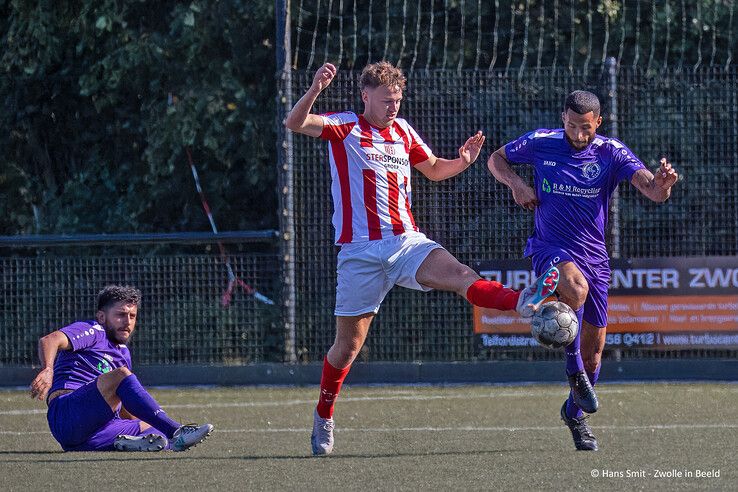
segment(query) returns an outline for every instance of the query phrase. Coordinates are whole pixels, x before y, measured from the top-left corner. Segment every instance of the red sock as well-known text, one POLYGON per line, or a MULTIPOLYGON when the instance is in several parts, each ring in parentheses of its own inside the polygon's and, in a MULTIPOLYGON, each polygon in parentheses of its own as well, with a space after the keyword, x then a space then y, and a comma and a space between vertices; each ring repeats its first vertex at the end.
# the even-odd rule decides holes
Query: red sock
POLYGON ((320 387, 320 395, 317 407, 317 413, 322 418, 331 418, 333 414, 334 406, 335 401, 340 391, 342 384, 350 369, 351 365, 341 369, 336 368, 330 364, 326 355, 324 362, 320 387))
POLYGON ((480 279, 475 282, 468 288, 466 296, 469 302, 480 307, 491 308, 501 310, 515 310, 521 292, 504 287, 500 282, 490 281, 480 279))

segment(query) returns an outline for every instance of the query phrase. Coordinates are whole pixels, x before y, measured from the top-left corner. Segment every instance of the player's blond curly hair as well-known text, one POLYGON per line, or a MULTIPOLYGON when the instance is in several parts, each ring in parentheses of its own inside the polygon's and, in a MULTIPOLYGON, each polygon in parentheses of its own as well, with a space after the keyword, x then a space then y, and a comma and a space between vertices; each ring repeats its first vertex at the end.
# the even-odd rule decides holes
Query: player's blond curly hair
POLYGON ((381 86, 385 86, 392 89, 396 88, 402 91, 405 89, 406 79, 402 70, 385 61, 381 61, 366 66, 362 71, 360 79, 360 85, 362 90, 366 88, 376 88, 381 86))

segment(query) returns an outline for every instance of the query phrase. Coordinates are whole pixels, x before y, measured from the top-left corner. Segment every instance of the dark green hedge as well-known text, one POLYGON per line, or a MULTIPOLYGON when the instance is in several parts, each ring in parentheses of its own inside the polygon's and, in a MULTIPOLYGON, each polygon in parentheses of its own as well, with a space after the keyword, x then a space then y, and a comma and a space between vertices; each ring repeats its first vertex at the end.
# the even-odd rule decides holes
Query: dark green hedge
POLYGON ((275 104, 274 6, 272 1, 142 1, 86 0, 78 2, 43 2, 0 1, 0 34, 3 48, 0 65, 0 234, 205 230, 209 228, 195 191, 183 146, 190 146, 221 230, 276 227, 275 104))

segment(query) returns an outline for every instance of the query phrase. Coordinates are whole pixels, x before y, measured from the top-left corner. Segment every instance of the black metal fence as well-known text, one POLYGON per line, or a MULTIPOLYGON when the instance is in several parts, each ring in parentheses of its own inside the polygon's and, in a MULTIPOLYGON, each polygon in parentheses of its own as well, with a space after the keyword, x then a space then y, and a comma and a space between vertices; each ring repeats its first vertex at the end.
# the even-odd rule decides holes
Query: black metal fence
MULTIPOLYGON (((653 169, 663 154, 668 156, 682 176, 667 204, 652 204, 628 184, 621 185, 617 214, 618 255, 627 258, 738 254, 738 121, 737 102, 738 72, 732 68, 673 69, 656 72, 622 66, 613 80, 604 66, 584 71, 561 69, 538 69, 506 76, 504 71, 433 70, 409 72, 402 116, 409 120, 438 156, 453 157, 464 140, 479 128, 485 132, 488 142, 478 161, 462 175, 438 184, 414 175, 413 211, 420 229, 469 265, 481 260, 519 258, 532 228, 532 215, 515 206, 508 189, 496 183, 486 169, 486 159, 498 147, 531 129, 560 127, 560 114, 566 94, 575 89, 588 89, 598 94, 607 109, 613 102, 618 120, 618 136, 653 169)), ((325 143, 298 135, 294 138, 297 305, 297 349, 301 360, 319 359, 332 342, 335 277, 335 250, 331 225, 330 173, 325 143)), ((468 360, 474 357, 471 308, 465 301, 449 293, 419 293, 396 287, 386 299, 374 324, 362 356, 368 360, 468 360)), ((317 100, 315 111, 363 111, 357 86, 358 72, 340 71, 335 81, 317 100)), ((559 355, 537 350, 494 352, 493 358, 551 358, 559 355)), ((299 98, 312 81, 313 71, 293 71, 293 99, 299 98)), ((601 134, 608 135, 615 127, 607 110, 601 134)))
MULTIPOLYGON (((103 286, 114 283, 136 285, 142 292, 137 328, 130 345, 134 364, 169 364, 178 363, 240 365, 255 362, 282 360, 283 338, 279 322, 279 308, 258 301, 239 288, 234 289, 228 306, 222 305, 222 296, 228 285, 227 270, 220 256, 214 253, 157 253, 148 248, 137 253, 110 255, 91 251, 89 246, 78 244, 76 254, 50 249, 29 256, 28 252, 0 257, 0 366, 29 366, 37 363, 36 346, 40 336, 78 320, 94 319, 96 294, 103 286)), ((261 293, 274 299, 279 289, 279 258, 273 253, 237 253, 228 257, 235 274, 261 293)))
MULTIPOLYGON (((486 170, 485 160, 497 147, 531 129, 558 126, 563 97, 573 88, 594 90, 606 103, 615 102, 618 136, 653 168, 662 154, 668 155, 682 176, 667 204, 652 204, 626 184, 621 186, 617 220, 618 252, 621 257, 736 256, 738 248, 738 72, 733 68, 649 71, 621 66, 614 84, 603 67, 581 72, 545 68, 507 76, 502 71, 436 70, 411 72, 402 113, 440 156, 453 157, 459 145, 478 128, 488 135, 488 143, 477 163, 458 177, 437 184, 415 175, 413 212, 421 229, 468 265, 482 260, 519 258, 532 227, 532 216, 515 206, 507 189, 497 184, 486 170)), ((35 362, 37 337, 74 320, 94 315, 94 294, 107 283, 133 283, 144 291, 138 332, 132 344, 135 363, 239 364, 290 359, 292 340, 297 361, 320 361, 334 338, 335 258, 331 221, 330 174, 325 143, 297 135, 293 140, 295 221, 296 315, 292 333, 284 330, 285 306, 280 303, 285 258, 276 252, 274 244, 246 252, 233 246, 230 258, 235 273, 278 303, 272 307, 237 292, 228 308, 219 301, 228 279, 216 249, 180 252, 158 248, 115 254, 87 249, 58 251, 52 248, 19 254, 4 250, 0 262, 0 365, 27 366, 35 362)), ((465 301, 447 292, 420 293, 397 287, 387 296, 360 359, 372 361, 463 361, 475 358, 471 309, 465 301)), ((361 110, 355 72, 341 71, 336 81, 318 100, 316 111, 361 110)), ((735 355, 734 349, 658 352, 638 349, 617 353, 617 357, 694 357, 735 355)), ((540 349, 492 351, 489 356, 501 359, 553 359, 560 354, 540 349)), ((312 79, 313 71, 298 71, 294 74, 293 97, 299 97, 312 79)), ((601 133, 607 135, 613 126, 607 113, 601 133)))

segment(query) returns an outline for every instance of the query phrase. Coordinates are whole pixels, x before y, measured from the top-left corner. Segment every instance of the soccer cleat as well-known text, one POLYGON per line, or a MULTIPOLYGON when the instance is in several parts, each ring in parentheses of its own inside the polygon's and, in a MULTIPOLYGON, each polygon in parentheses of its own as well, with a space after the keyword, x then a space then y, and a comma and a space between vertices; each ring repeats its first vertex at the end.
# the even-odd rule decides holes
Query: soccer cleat
POLYGON ((333 418, 323 418, 319 416, 316 409, 314 412, 314 420, 313 431, 311 437, 312 453, 315 455, 325 455, 330 454, 333 450, 334 441, 333 432, 335 426, 333 418))
POLYGON ((568 381, 571 389, 571 393, 575 404, 583 411, 587 413, 595 413, 598 408, 598 398, 584 370, 576 373, 568 376, 568 381))
POLYGON ((134 452, 140 451, 151 452, 160 451, 166 449, 168 442, 167 438, 161 435, 155 434, 151 434, 135 436, 127 435, 118 435, 115 439, 113 445, 115 450, 119 451, 134 452))
POLYGON ((516 311, 523 317, 532 317, 535 312, 548 297, 554 294, 559 282, 559 271, 557 267, 552 266, 532 283, 532 284, 521 291, 516 308, 516 311))
POLYGON ((195 425, 197 424, 188 424, 182 426, 176 430, 172 438, 173 442, 172 449, 175 451, 184 451, 204 441, 212 432, 214 428, 212 424, 195 425))
POLYGON ((598 451, 598 443, 587 422, 588 416, 582 415, 581 417, 569 418, 566 414, 566 408, 567 402, 565 401, 561 409, 561 418, 570 430, 577 450, 594 451, 598 451))

